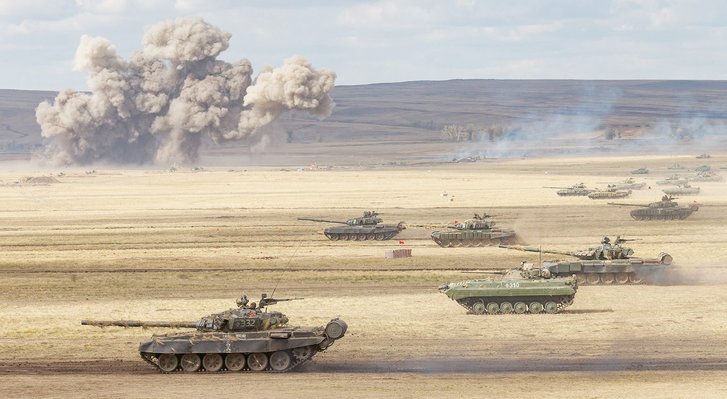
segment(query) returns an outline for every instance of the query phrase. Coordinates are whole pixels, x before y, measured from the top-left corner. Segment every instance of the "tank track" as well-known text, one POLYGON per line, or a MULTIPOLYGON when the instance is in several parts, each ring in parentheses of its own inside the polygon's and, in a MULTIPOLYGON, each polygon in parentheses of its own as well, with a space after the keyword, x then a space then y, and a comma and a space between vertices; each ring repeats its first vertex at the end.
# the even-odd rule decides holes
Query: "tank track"
POLYGON ((490 315, 513 314, 556 313, 558 313, 563 309, 569 306, 573 303, 574 295, 551 297, 472 297, 457 300, 457 303, 467 309, 469 314, 474 314, 479 315, 486 314, 490 315), (521 313, 515 312, 514 305, 521 302, 528 306, 525 311, 521 313), (532 303, 538 303, 543 307, 539 311, 535 312, 530 310, 532 303), (488 309, 492 303, 497 304, 498 308, 497 313, 491 312, 488 309), (555 305, 554 311, 548 311, 545 309, 549 306, 549 302, 555 305), (508 312, 507 307, 503 308, 503 303, 510 303, 508 312))
MULTIPOLYGON (((627 285, 644 284, 644 278, 635 272, 621 273, 585 273, 579 272, 575 274, 578 285, 627 285)), ((563 274, 557 274, 556 277, 567 277, 573 275, 565 273, 563 274)))
POLYGON ((363 234, 353 233, 323 233, 327 238, 332 241, 359 241, 378 240, 376 241, 390 240, 400 232, 398 231, 394 231, 392 232, 383 232, 363 234))
MULTIPOLYGON (((236 373, 240 372, 251 373, 283 373, 288 372, 298 367, 308 361, 319 352, 323 352, 327 347, 321 349, 321 347, 317 345, 310 345, 310 352, 307 356, 299 357, 295 356, 292 349, 286 351, 290 352, 291 360, 291 364, 286 368, 282 370, 274 370, 269 363, 264 370, 258 371, 253 371, 246 364, 241 371, 230 371, 224 366, 218 371, 213 373, 236 373)), ((181 361, 174 371, 166 371, 161 369, 158 362, 158 354, 140 352, 141 358, 147 363, 151 365, 161 373, 168 374, 184 372, 181 366, 181 361)), ((202 365, 199 370, 194 372, 208 372, 202 365)), ((269 359, 272 352, 264 352, 269 359)), ((201 358, 206 354, 198 354, 201 358)), ((221 356, 226 354, 220 353, 221 356)))
POLYGON ((494 238, 489 239, 485 240, 449 240, 438 238, 431 237, 435 243, 441 247, 449 248, 456 247, 477 247, 494 246, 502 244, 509 244, 514 235, 513 236, 494 238))
POLYGON ((642 221, 647 220, 682 220, 686 218, 691 215, 692 211, 687 212, 677 212, 666 214, 631 214, 632 218, 636 220, 642 221))

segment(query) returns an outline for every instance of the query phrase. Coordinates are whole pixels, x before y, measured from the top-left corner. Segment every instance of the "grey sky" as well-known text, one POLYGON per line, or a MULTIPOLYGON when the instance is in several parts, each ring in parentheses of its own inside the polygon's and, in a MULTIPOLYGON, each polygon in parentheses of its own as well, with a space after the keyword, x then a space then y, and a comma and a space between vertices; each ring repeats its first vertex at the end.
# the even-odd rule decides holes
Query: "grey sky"
POLYGON ((304 55, 317 68, 333 69, 338 75, 337 84, 356 84, 416 80, 440 80, 462 78, 524 79, 529 78, 606 79, 727 79, 727 59, 723 55, 727 46, 727 1, 616 0, 504 1, 453 0, 394 1, 314 0, 310 1, 256 0, 0 0, 0 49, 2 53, 0 88, 59 90, 65 88, 86 89, 85 74, 73 70, 73 58, 81 35, 102 36, 110 40, 125 58, 139 48, 145 27, 160 21, 188 15, 198 15, 232 35, 230 46, 219 58, 231 62, 243 58, 249 59, 257 71, 265 64, 277 66, 293 54, 304 55))

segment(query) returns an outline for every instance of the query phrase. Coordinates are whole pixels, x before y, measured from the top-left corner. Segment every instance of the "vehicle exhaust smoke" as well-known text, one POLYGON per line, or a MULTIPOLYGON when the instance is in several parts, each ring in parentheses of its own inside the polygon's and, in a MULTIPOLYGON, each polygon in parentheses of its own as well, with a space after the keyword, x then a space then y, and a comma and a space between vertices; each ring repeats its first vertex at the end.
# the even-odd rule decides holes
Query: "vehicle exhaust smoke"
POLYGON ((328 117, 335 105, 329 95, 337 77, 333 71, 322 69, 316 70, 304 57, 296 56, 286 59, 280 68, 264 67, 254 80, 251 63, 247 59, 231 64, 215 58, 228 47, 231 35, 197 17, 186 17, 171 21, 162 22, 147 29, 143 38, 143 48, 126 60, 117 55, 114 45, 105 38, 82 36, 75 57, 75 69, 89 72, 90 94, 69 89, 58 94, 53 103, 43 102, 36 108, 36 118, 41 128, 45 146, 42 156, 55 164, 88 164, 99 162, 126 164, 193 162, 197 159, 204 134, 218 144, 234 140, 246 140, 261 134, 259 129, 275 121, 284 111, 301 110, 321 118, 328 117))

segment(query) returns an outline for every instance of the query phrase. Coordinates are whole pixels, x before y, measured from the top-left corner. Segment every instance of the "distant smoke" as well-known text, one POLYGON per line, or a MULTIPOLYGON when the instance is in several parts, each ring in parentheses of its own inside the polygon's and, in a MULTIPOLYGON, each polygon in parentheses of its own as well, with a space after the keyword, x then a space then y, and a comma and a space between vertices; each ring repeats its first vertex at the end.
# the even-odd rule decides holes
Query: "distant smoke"
POLYGON ((142 50, 134 53, 128 61, 118 56, 114 46, 106 39, 83 36, 75 56, 75 68, 89 72, 90 94, 68 89, 58 94, 53 104, 44 101, 36 108, 36 118, 41 127, 46 146, 46 156, 57 164, 85 164, 101 161, 117 163, 187 162, 196 161, 204 133, 217 143, 251 138, 264 126, 274 121, 284 112, 290 110, 303 110, 321 118, 329 116, 334 105, 329 95, 335 83, 336 74, 328 70, 317 70, 304 58, 297 56, 287 59, 281 68, 265 67, 253 82, 251 63, 245 59, 233 64, 215 59, 219 54, 228 48, 230 35, 196 17, 186 17, 153 25, 145 32, 142 50))

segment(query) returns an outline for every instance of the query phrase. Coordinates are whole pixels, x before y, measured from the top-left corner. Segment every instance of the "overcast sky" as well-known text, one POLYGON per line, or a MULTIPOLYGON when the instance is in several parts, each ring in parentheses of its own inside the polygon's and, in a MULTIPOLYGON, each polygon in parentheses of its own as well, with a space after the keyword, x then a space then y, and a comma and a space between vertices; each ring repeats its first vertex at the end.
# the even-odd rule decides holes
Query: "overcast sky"
POLYGON ((0 0, 0 48, 2 52, 0 88, 60 90, 65 88, 86 89, 85 74, 73 70, 73 58, 81 35, 101 36, 110 40, 124 58, 140 48, 144 29, 155 22, 196 14, 232 35, 230 46, 219 58, 231 62, 247 57, 257 71, 264 65, 280 65, 285 58, 297 54, 307 57, 315 67, 336 70, 339 85, 418 80, 441 80, 461 78, 526 79, 727 79, 727 1, 618 0, 506 1, 498 0, 398 1, 314 0, 309 1, 249 0, 0 0))

